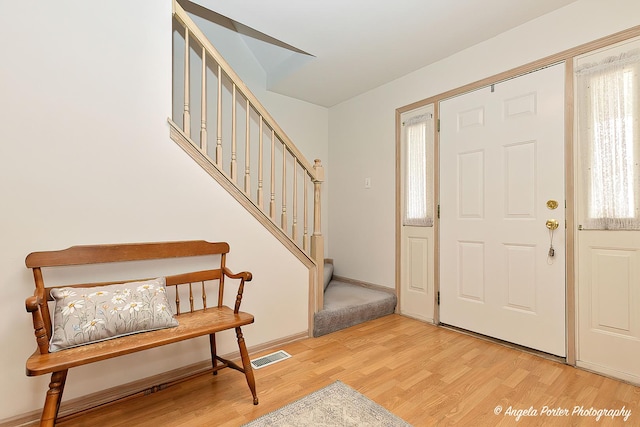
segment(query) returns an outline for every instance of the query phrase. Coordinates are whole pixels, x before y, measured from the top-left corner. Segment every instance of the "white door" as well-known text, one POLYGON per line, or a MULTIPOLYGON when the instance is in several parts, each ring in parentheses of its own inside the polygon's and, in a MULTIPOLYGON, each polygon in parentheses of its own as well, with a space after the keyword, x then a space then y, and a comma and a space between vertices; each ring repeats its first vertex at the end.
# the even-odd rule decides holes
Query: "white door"
POLYGON ((435 300, 434 295, 434 250, 433 203, 434 185, 433 165, 434 131, 433 104, 401 114, 402 131, 401 136, 401 168, 400 172, 402 209, 400 254, 401 262, 400 283, 400 313, 407 316, 431 322, 433 318, 435 300), (408 198, 414 198, 412 202, 408 203, 408 198))
POLYGON ((564 184, 564 65, 560 64, 444 101, 440 105, 441 128, 440 133, 440 293, 440 322, 559 356, 566 356, 565 329, 565 250, 564 184), (550 218, 560 225, 552 234, 545 224, 550 218))
POLYGON ((631 40, 584 55, 576 60, 576 70, 585 70, 576 77, 577 149, 577 181, 578 223, 582 229, 576 233, 578 246, 577 303, 577 365, 625 380, 640 384, 640 232, 637 228, 640 224, 640 128, 638 122, 640 115, 640 62, 614 61, 625 57, 624 53, 640 48, 640 38, 631 40), (624 130, 607 125, 619 120, 626 125, 624 130), (600 64, 600 67, 584 67, 586 64, 600 64), (603 130, 596 138, 594 130, 603 130), (615 85, 621 79, 626 85, 615 85))

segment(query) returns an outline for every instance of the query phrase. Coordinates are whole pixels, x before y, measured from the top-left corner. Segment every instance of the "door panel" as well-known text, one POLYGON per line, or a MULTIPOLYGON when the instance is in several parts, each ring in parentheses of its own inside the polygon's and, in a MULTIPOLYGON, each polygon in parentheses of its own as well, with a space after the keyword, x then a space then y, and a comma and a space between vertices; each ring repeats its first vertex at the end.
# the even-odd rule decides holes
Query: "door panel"
POLYGON ((606 231, 584 230, 579 232, 579 242, 578 337, 578 365, 640 384, 640 365, 637 360, 640 353, 640 311, 636 308, 640 306, 640 233, 632 231, 606 231))
POLYGON ((440 321, 444 323, 561 356, 566 354, 565 331, 564 134, 564 65, 557 65, 444 101, 440 105, 441 128, 440 139, 440 233, 441 261, 440 290, 441 294, 440 321), (546 219, 556 219, 562 226, 552 233, 545 226, 546 219), (556 200, 560 206, 553 210, 547 208, 547 200, 556 200), (554 256, 549 256, 551 243, 554 249, 554 256))
POLYGON ((401 263, 402 267, 401 276, 400 310, 401 314, 430 322, 433 322, 434 304, 435 304, 433 283, 434 279, 433 243, 433 227, 417 227, 403 226, 402 234, 401 263))
POLYGON ((407 238, 407 258, 409 259, 408 274, 408 278, 407 276, 409 290, 424 293, 428 293, 428 287, 429 283, 428 276, 429 271, 425 260, 428 260, 430 255, 429 252, 429 239, 421 236, 415 236, 409 235, 407 238))

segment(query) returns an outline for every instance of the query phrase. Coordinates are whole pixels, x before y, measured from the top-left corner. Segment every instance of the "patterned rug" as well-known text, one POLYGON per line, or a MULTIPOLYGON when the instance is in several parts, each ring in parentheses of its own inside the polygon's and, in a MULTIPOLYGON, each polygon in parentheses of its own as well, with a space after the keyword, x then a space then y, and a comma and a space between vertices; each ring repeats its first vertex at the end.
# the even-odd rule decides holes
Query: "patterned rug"
POLYGON ((287 427, 302 427, 306 426, 323 427, 332 427, 336 426, 345 427, 383 426, 394 427, 411 426, 403 420, 361 394, 339 381, 337 381, 281 408, 265 415, 245 425, 244 427, 264 427, 268 426, 287 427))

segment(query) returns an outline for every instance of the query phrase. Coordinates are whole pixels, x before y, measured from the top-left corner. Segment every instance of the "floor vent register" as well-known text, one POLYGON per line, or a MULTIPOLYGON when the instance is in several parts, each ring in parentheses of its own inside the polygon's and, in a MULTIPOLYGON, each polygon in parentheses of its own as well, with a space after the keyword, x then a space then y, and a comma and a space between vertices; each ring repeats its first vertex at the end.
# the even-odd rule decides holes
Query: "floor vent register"
POLYGON ((253 360, 251 360, 251 364, 254 369, 257 369, 273 364, 291 357, 291 355, 286 352, 280 349, 279 351, 263 356, 253 360))

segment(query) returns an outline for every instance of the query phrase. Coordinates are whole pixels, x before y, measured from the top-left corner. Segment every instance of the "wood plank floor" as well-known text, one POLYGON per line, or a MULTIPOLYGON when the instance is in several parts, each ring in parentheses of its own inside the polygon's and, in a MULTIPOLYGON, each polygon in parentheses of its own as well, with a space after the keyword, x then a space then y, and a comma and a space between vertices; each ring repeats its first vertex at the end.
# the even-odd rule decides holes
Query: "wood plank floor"
MULTIPOLYGON (((61 422, 60 427, 85 426, 239 426, 335 381, 340 380, 415 426, 457 425, 462 426, 531 426, 535 425, 570 426, 578 425, 617 426, 640 425, 640 388, 471 336, 397 315, 392 315, 318 338, 307 339, 280 347, 293 357, 255 371, 260 405, 254 406, 243 375, 227 368, 216 376, 204 375, 147 396, 116 403, 61 422), (598 410, 628 410, 632 413, 628 419, 605 417, 571 415, 575 407, 598 410), (544 407, 568 412, 568 416, 551 416, 540 413, 544 407), (538 416, 522 416, 517 423, 515 410, 537 410, 538 416), (494 413, 498 405, 503 409, 499 416, 494 413), (513 415, 504 415, 511 408, 513 415)), ((252 359, 262 354, 251 354, 252 359)))

